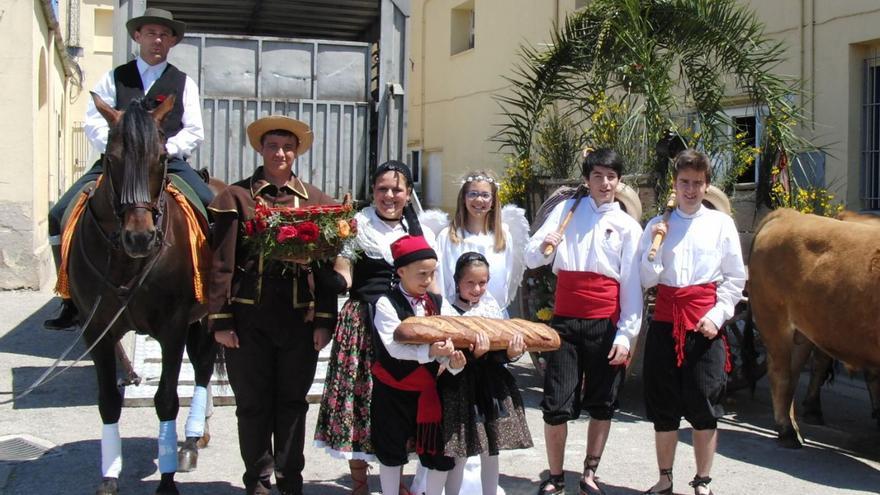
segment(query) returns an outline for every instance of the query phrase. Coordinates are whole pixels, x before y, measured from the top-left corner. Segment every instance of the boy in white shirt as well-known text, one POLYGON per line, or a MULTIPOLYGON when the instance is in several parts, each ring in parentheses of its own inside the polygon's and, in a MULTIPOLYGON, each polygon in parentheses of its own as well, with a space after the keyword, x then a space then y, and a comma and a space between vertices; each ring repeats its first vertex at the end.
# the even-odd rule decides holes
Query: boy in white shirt
POLYGON ((527 267, 533 268, 550 263, 557 275, 556 300, 551 325, 561 336, 561 348, 547 354, 542 408, 545 425, 545 436, 550 475, 540 486, 539 495, 565 493, 563 470, 568 421, 578 418, 582 409, 586 409, 591 416, 583 475, 579 483, 581 492, 590 495, 604 493, 596 483, 595 474, 610 431, 610 422, 618 405, 617 399, 632 341, 640 330, 642 310, 642 292, 639 280, 637 251, 641 228, 613 199, 623 170, 622 158, 612 149, 599 149, 587 155, 583 164, 583 175, 590 195, 581 201, 565 231, 561 234, 556 231, 565 214, 571 210, 575 199, 570 199, 556 206, 543 225, 530 239, 525 255, 527 267), (543 254, 548 246, 555 248, 550 255, 543 254))
POLYGON ((735 305, 742 297, 745 273, 738 234, 731 216, 707 208, 702 202, 710 182, 710 160, 704 153, 686 149, 676 157, 674 168, 674 188, 678 204, 665 224, 659 216, 650 221, 640 242, 642 285, 646 288, 659 286, 654 316, 647 334, 644 363, 645 400, 647 416, 654 424, 659 480, 646 494, 672 494, 672 471, 680 419, 685 417, 693 427, 693 442, 697 472, 690 484, 698 495, 709 494, 710 471, 717 444, 717 418, 724 414, 720 403, 726 386, 726 373, 730 365, 723 333, 719 333, 723 323, 733 315, 735 305), (654 233, 662 232, 665 238, 653 261, 647 260, 654 233))
MULTIPOLYGON (((458 315, 439 295, 427 292, 433 281, 437 263, 437 254, 421 235, 407 235, 394 242, 391 247, 396 272, 401 282, 376 302, 374 320, 374 341, 375 360, 372 368, 373 382, 373 395, 371 405, 371 439, 376 456, 380 463, 380 481, 384 495, 397 495, 400 485, 400 468, 408 461, 407 442, 415 436, 417 453, 423 466, 430 470, 449 471, 454 467, 454 460, 443 455, 442 412, 436 381, 440 363, 448 363, 450 372, 459 372, 466 362, 462 351, 455 351, 451 338, 428 345, 401 344, 393 340, 394 330, 409 316, 458 315)), ((432 477, 429 470, 429 484, 432 477)))

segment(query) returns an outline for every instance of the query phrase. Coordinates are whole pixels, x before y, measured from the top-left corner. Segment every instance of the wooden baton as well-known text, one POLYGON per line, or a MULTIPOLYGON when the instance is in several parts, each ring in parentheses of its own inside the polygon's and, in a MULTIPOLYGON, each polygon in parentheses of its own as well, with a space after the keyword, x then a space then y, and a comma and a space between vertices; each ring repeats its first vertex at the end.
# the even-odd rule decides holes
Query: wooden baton
MULTIPOLYGON (((665 236, 663 232, 656 232, 653 237, 651 247, 648 254, 648 260, 653 262, 665 236)), ((668 223, 671 212, 674 210, 676 201, 675 192, 671 192, 663 214, 662 223, 668 227, 668 223)))
MULTIPOLYGON (((580 202, 586 194, 586 189, 582 184, 577 189, 574 203, 557 229, 558 234, 562 235, 572 218, 575 211, 578 207, 580 202)), ((548 256, 553 253, 555 246, 548 244, 543 251, 544 256, 548 256)))

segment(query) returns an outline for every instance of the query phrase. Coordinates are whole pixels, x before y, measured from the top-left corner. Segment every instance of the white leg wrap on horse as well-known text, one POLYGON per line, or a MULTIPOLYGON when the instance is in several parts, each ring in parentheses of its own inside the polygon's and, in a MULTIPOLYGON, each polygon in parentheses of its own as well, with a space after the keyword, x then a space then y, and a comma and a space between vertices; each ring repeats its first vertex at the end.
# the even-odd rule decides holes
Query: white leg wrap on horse
POLYGON ((399 491, 401 476, 401 466, 387 466, 380 463, 379 469, 380 481, 383 495, 398 495, 399 491))
POLYGON ((101 448, 102 462, 102 476, 109 478, 118 478, 122 467, 121 437, 120 436, 118 423, 113 424, 104 424, 102 430, 101 448))
POLYGON ((176 472, 178 466, 177 447, 176 421, 174 420, 160 422, 158 441, 158 457, 159 471, 163 474, 176 472))
POLYGON ((194 437, 200 437, 204 434, 206 410, 208 393, 206 387, 199 386, 195 386, 194 389, 189 412, 185 426, 185 435, 187 438, 194 437))

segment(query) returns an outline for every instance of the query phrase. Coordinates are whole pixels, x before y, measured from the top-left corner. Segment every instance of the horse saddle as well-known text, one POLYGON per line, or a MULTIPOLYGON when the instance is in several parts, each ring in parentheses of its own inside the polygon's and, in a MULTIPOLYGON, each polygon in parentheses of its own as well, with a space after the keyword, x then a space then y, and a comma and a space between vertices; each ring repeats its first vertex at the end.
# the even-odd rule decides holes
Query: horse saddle
POLYGON ((196 193, 189 184, 174 173, 168 175, 173 186, 179 190, 184 195, 198 217, 199 223, 202 228, 205 235, 208 235, 209 218, 206 209, 196 193))
POLYGON ((97 181, 88 181, 78 192, 78 193, 73 200, 69 202, 62 217, 61 226, 61 232, 64 232, 69 221, 70 217, 78 202, 78 198, 83 194, 91 197, 96 187, 97 181))
MULTIPOLYGON (((173 186, 182 193, 197 216, 198 222, 203 232, 207 236, 209 233, 209 218, 206 210, 195 191, 181 178, 175 174, 168 175, 173 186)), ((62 217, 61 228, 62 233, 67 225, 78 201, 73 199, 67 206, 62 217)), ((91 197, 96 187, 97 181, 91 181, 83 185, 83 186, 78 192, 77 199, 81 193, 91 197)))

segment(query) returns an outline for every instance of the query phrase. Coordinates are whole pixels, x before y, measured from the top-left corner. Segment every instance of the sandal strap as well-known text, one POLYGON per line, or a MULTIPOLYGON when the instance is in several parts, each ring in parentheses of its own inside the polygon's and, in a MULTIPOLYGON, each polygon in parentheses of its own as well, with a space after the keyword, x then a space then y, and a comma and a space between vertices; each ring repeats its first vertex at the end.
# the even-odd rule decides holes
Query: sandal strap
POLYGON ((588 454, 585 459, 584 464, 584 470, 591 470, 595 473, 599 465, 602 456, 596 456, 588 454))
POLYGON ((564 473, 559 475, 549 475, 547 479, 543 480, 539 486, 539 493, 546 493, 544 492, 555 493, 564 490, 565 486, 564 477, 564 473), (554 487, 552 491, 545 489, 550 486, 554 487))
POLYGON ((703 477, 696 475, 693 480, 688 484, 694 488, 701 486, 706 488, 710 482, 711 484, 712 478, 707 476, 703 477))

